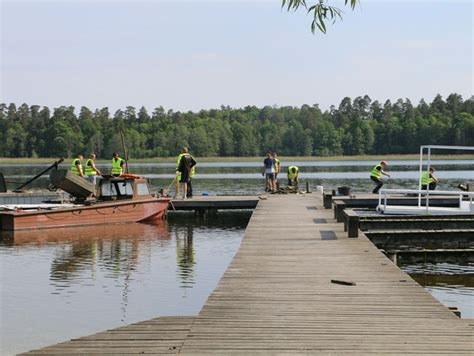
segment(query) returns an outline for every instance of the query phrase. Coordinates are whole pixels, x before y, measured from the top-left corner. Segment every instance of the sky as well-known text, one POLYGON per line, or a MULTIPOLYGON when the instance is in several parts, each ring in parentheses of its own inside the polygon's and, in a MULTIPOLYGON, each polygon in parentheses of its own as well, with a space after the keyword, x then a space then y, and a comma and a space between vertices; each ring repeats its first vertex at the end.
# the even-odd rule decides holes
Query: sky
MULTIPOLYGON (((338 106, 343 98, 369 95, 372 100, 386 101, 409 98, 415 105, 422 98, 429 102, 439 93, 445 98, 451 93, 459 93, 467 100, 473 92, 473 2, 469 0, 407 1, 361 0, 354 12, 346 7, 343 20, 329 26, 327 35, 310 32, 311 17, 303 11, 289 12, 282 10, 280 0, 243 1, 159 0, 138 1, 86 0, 45 1, 41 0, 1 0, 0 102, 55 107, 63 105, 94 109, 107 107, 112 111, 130 106, 145 107, 150 111, 159 106, 176 111, 196 111, 227 106, 237 108, 249 105, 294 106, 318 104, 324 110, 333 105, 338 106)), ((343 5, 338 0, 329 3, 343 5)))

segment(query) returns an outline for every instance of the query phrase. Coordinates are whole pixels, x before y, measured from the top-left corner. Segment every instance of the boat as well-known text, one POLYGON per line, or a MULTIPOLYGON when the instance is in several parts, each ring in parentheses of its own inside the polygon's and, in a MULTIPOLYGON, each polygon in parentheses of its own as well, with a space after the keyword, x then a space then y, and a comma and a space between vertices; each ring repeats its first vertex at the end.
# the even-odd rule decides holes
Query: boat
POLYGON ((119 177, 106 176, 99 180, 97 188, 91 183, 80 177, 72 175, 70 171, 57 169, 51 172, 50 178, 53 184, 66 191, 74 197, 73 202, 66 204, 18 204, 4 205, 0 207, 0 230, 9 231, 67 227, 130 222, 157 222, 165 218, 171 198, 156 196, 150 193, 148 180, 138 175, 127 174, 119 177))

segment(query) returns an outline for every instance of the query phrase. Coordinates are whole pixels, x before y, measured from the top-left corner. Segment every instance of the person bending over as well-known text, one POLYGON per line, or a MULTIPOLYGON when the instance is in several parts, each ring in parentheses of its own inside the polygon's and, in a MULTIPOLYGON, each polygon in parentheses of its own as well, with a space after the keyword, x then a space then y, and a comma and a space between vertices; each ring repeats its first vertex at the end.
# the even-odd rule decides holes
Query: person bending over
POLYGON ((376 186, 372 192, 372 193, 377 194, 383 185, 384 183, 382 179, 383 174, 384 175, 388 177, 390 177, 390 175, 384 171, 389 162, 385 161, 381 161, 380 163, 373 167, 373 168, 370 175, 370 179, 376 183, 376 186))

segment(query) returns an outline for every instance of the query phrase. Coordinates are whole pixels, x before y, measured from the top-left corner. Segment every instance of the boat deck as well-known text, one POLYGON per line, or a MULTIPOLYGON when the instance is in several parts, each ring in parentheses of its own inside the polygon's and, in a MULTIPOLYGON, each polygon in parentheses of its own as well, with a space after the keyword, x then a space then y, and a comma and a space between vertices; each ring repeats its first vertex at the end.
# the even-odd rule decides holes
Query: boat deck
MULTIPOLYGON (((323 209, 322 198, 314 194, 302 195, 270 196, 259 203, 252 216, 239 250, 218 285, 188 329, 168 332, 147 331, 139 328, 104 338, 103 333, 34 351, 33 354, 63 353, 74 354, 120 353, 125 342, 128 346, 123 352, 129 354, 170 352, 157 342, 165 338, 183 341, 173 352, 184 355, 233 354, 265 355, 284 354, 346 354, 350 355, 385 354, 450 354, 473 355, 473 330, 469 323, 458 318, 388 259, 361 232, 358 238, 348 238, 343 226, 335 221, 331 210, 323 209)), ((177 342, 165 344, 176 346, 177 342)))

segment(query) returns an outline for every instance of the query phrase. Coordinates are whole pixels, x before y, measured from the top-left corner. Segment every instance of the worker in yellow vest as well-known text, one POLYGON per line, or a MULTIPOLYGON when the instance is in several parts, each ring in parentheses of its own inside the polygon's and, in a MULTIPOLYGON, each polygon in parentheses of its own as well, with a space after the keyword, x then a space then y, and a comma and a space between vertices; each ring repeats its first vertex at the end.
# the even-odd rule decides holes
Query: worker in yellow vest
MULTIPOLYGON (((193 176, 194 178, 195 172, 196 163, 191 168, 189 178, 187 185, 187 196, 188 198, 192 198, 193 194, 192 183, 191 184, 193 176)), ((192 161, 196 162, 194 158, 191 154, 190 156, 192 160, 192 161)))
POLYGON ((274 165, 275 171, 275 189, 277 190, 279 189, 278 176, 281 171, 281 161, 279 160, 276 152, 273 152, 274 165))
POLYGON ((426 190, 429 188, 430 191, 436 189, 436 186, 439 181, 434 175, 434 172, 437 170, 433 167, 430 167, 429 171, 427 171, 422 174, 421 181, 421 189, 426 190))
POLYGON ((195 168, 196 162, 194 158, 190 155, 187 147, 183 147, 180 155, 178 155, 176 170, 176 179, 177 183, 176 188, 176 198, 179 194, 179 185, 182 185, 183 191, 182 195, 184 199, 192 197, 192 192, 191 179, 195 173, 195 168))
POLYGON ((76 158, 72 161, 70 169, 71 171, 74 175, 78 175, 82 177, 84 177, 84 175, 82 165, 83 156, 80 154, 78 154, 76 158))
POLYGON ((296 166, 292 166, 288 167, 287 175, 288 181, 288 186, 293 187, 298 187, 298 182, 299 168, 296 166))
POLYGON ((115 177, 118 177, 124 173, 124 167, 125 161, 121 158, 117 152, 115 152, 113 153, 112 164, 111 175, 115 177))
POLYGON ((95 153, 91 153, 88 160, 86 161, 85 168, 84 172, 86 177, 89 181, 95 185, 96 183, 97 176, 100 176, 101 174, 100 170, 96 167, 95 163, 96 155, 95 153))
MULTIPOLYGON (((189 154, 188 149, 189 148, 184 147, 181 152, 177 157, 175 173, 175 197, 179 197, 179 191, 181 176, 181 172, 178 170, 181 159, 185 154, 189 154)), ((195 174, 195 166, 193 166, 190 173, 189 177, 189 181, 187 184, 187 192, 186 196, 188 197, 192 197, 192 190, 191 179, 195 174)))
POLYGON ((376 183, 376 186, 372 192, 372 193, 377 194, 383 185, 384 183, 382 179, 383 174, 384 175, 390 178, 390 174, 389 174, 384 171, 389 162, 385 161, 381 161, 380 163, 373 167, 373 168, 370 175, 370 179, 376 183))

